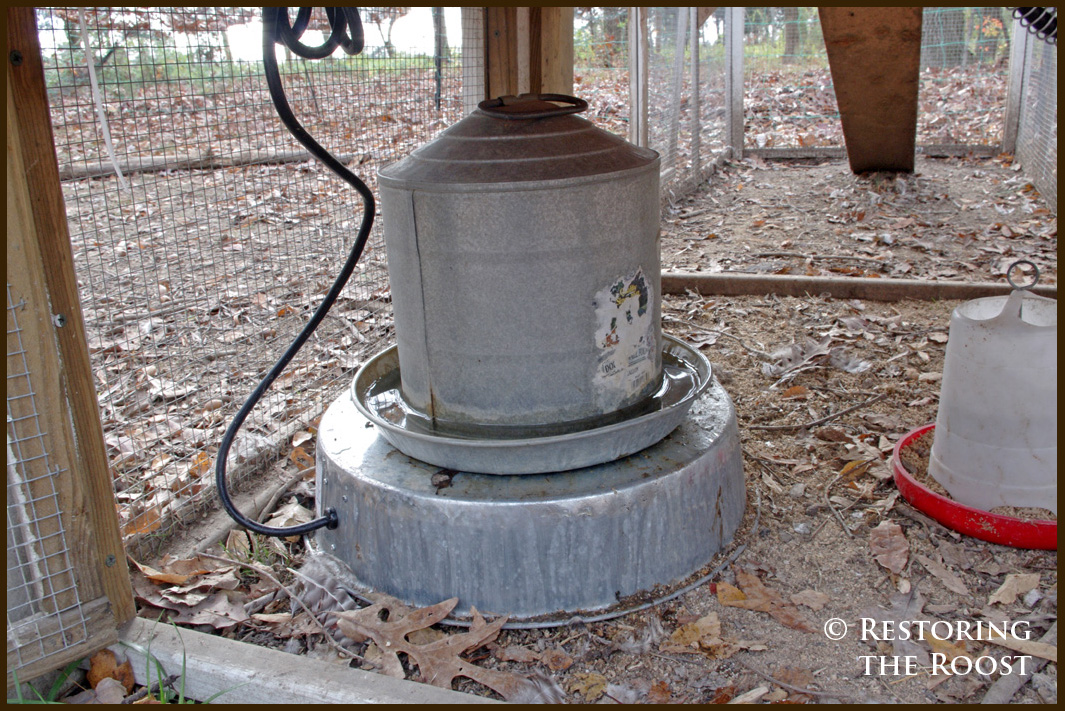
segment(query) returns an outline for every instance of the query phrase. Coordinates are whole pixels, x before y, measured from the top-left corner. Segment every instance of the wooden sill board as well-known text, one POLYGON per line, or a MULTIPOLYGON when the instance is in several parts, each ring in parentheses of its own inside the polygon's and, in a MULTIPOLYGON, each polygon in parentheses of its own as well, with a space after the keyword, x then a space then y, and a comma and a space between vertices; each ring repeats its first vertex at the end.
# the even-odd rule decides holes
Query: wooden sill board
POLYGON ((120 629, 119 636, 123 651, 131 661, 137 683, 146 685, 158 679, 155 664, 151 665, 151 679, 148 675, 148 653, 161 664, 166 674, 180 674, 184 664, 185 676, 184 694, 187 698, 205 700, 224 690, 212 703, 254 703, 287 704, 328 703, 448 704, 498 703, 490 699, 395 678, 236 641, 136 617, 120 629))

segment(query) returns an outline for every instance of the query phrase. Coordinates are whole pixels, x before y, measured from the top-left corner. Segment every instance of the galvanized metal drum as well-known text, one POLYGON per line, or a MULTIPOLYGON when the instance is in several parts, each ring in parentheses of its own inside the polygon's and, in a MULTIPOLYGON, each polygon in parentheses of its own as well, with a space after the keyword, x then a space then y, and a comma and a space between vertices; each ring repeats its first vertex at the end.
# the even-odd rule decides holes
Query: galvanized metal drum
POLYGON ((490 428, 586 422, 640 403, 659 389, 663 377, 659 244, 659 157, 654 151, 637 147, 573 114, 588 106, 574 97, 539 95, 483 102, 479 109, 406 158, 379 171, 379 182, 404 404, 432 421, 439 432, 491 437, 490 428))

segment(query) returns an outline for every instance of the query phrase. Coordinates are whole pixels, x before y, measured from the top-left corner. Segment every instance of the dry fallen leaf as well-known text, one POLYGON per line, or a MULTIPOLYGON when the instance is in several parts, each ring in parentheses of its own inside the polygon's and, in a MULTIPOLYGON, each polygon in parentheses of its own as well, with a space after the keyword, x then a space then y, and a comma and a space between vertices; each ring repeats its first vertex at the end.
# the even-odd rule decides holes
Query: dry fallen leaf
POLYGON ((872 627, 868 636, 863 632, 862 639, 875 648, 877 639, 890 641, 894 655, 901 657, 914 656, 918 664, 925 666, 930 665, 930 657, 925 647, 916 640, 916 633, 906 638, 901 634, 896 634, 903 622, 910 624, 912 629, 916 629, 914 622, 925 621, 931 625, 932 620, 923 613, 924 601, 916 588, 909 592, 896 594, 890 600, 890 608, 886 610, 873 606, 861 612, 859 616, 865 625, 865 619, 872 620, 872 627))
POLYGON ((572 679, 568 686, 568 692, 578 694, 583 698, 585 702, 591 703, 599 699, 603 694, 606 689, 608 682, 604 676, 595 672, 578 672, 572 675, 572 679))
POLYGON ((652 704, 666 704, 672 702, 672 693, 669 685, 662 681, 658 681, 651 685, 647 695, 647 703, 652 704))
POLYGON ((721 625, 719 617, 715 611, 711 613, 695 621, 682 625, 675 630, 668 639, 663 642, 660 648, 662 652, 671 653, 699 652, 701 642, 709 642, 721 637, 721 625))
POLYGON ((870 532, 870 547, 878 563, 895 574, 900 574, 906 565, 909 552, 909 546, 900 526, 890 521, 884 520, 870 532))
POLYGON ((128 694, 132 690, 134 683, 134 676, 132 666, 128 659, 119 663, 115 654, 112 650, 104 648, 93 655, 90 659, 90 667, 87 674, 87 679, 91 687, 99 693, 99 686, 103 680, 110 679, 118 681, 128 694))
POLYGON ((988 605, 999 604, 1012 604, 1018 595, 1022 595, 1037 587, 1040 579, 1040 574, 1036 573, 1029 574, 1009 574, 1003 583, 989 598, 988 605))
MULTIPOLYGON (((130 691, 131 685, 128 689, 123 682, 114 678, 103 678, 93 690, 96 696, 95 703, 102 704, 121 704, 130 691)), ((127 660, 126 665, 130 664, 127 660)))
POLYGON ((522 663, 532 663, 540 660, 541 654, 534 650, 515 645, 511 645, 503 647, 493 644, 487 645, 493 654, 499 661, 506 661, 522 663))
POLYGON ((930 633, 924 637, 933 653, 944 655, 946 664, 957 657, 965 657, 971 659, 967 652, 966 645, 964 640, 960 640, 955 643, 947 639, 941 639, 930 633))
POLYGON ((295 446, 289 456, 289 459, 295 464, 302 469, 311 468, 315 467, 315 458, 306 452, 304 448, 300 446, 295 446))
POLYGON ((804 605, 816 611, 823 609, 830 600, 829 596, 817 591, 811 589, 807 589, 794 594, 790 596, 791 601, 796 605, 804 605))
POLYGON ((541 655, 541 661, 552 671, 564 671, 573 665, 573 659, 564 651, 557 648, 544 650, 541 655))
POLYGON ((941 581, 946 588, 961 595, 968 595, 970 594, 968 589, 962 580, 945 566, 921 554, 915 554, 914 558, 918 561, 934 576, 941 581))
POLYGON ((380 664, 386 669, 393 669, 399 662, 398 653, 404 653, 413 664, 417 665, 422 680, 434 686, 450 688, 455 677, 464 676, 492 689, 508 700, 535 698, 553 698, 557 692, 549 679, 527 677, 509 672, 478 667, 460 656, 464 652, 478 648, 494 640, 508 618, 502 617, 488 624, 476 609, 471 609, 473 620, 467 632, 447 636, 432 643, 421 645, 412 643, 406 638, 412 631, 430 627, 445 618, 458 603, 458 598, 452 598, 435 605, 411 611, 402 616, 396 615, 389 604, 380 602, 361 609, 335 613, 339 630, 349 637, 361 635, 371 638, 382 653, 380 664))
POLYGON ((739 591, 726 583, 717 584, 719 602, 724 605, 765 612, 769 614, 787 627, 807 632, 814 631, 795 606, 785 601, 778 592, 764 585, 756 575, 740 569, 736 573, 736 580, 742 588, 741 598, 735 594, 739 591))

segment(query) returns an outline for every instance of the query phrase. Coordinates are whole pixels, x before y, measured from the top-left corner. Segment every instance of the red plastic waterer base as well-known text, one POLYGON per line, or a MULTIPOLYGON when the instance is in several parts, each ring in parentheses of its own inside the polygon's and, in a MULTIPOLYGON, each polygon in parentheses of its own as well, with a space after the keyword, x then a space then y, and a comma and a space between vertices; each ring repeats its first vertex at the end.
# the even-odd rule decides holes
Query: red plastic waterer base
POLYGON ((915 480, 902 464, 900 453, 913 441, 935 427, 934 423, 913 430, 899 440, 894 449, 892 459, 895 483, 903 497, 914 507, 950 529, 979 539, 1006 546, 1029 549, 1058 550, 1057 522, 1049 520, 1025 520, 992 513, 968 506, 936 493, 915 480))

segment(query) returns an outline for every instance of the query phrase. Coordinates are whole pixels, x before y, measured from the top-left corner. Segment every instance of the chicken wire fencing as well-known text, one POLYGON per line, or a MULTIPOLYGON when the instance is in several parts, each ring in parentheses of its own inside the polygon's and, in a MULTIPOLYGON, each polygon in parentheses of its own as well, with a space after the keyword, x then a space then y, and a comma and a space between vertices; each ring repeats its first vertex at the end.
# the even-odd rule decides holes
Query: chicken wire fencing
POLYGON ((42 375, 30 371, 20 319, 25 315, 27 305, 20 296, 16 301, 9 282, 7 292, 7 635, 8 671, 16 674, 32 663, 47 659, 88 638, 89 631, 79 595, 63 522, 56 480, 64 472, 50 455, 50 440, 39 415, 37 386, 42 375))
MULTIPOLYGON (((808 154, 838 154, 845 145, 817 7, 747 7, 744 13, 744 149, 785 149, 794 154, 797 148, 808 154)), ((925 7, 923 12, 917 144, 921 150, 962 150, 976 146, 997 148, 1002 139, 1012 23, 1005 7, 925 7)))
MULTIPOLYGON (((351 188, 307 154, 280 124, 263 79, 260 8, 41 8, 37 13, 58 159, 95 380, 123 536, 133 551, 165 535, 172 526, 198 517, 213 495, 214 452, 232 415, 310 317, 338 273, 361 221, 361 202, 351 188)), ((367 48, 359 55, 305 61, 277 47, 282 79, 292 109, 311 135, 375 189, 376 170, 425 142, 462 115, 462 57, 458 16, 429 8, 373 8, 362 12, 367 48), (431 28, 422 52, 398 48, 392 35, 401 22, 431 28)), ((231 451, 228 464, 232 487, 270 464, 294 471, 310 466, 310 454, 298 446, 329 402, 348 386, 355 368, 387 340, 393 328, 381 231, 376 226, 361 262, 327 318, 252 412, 231 451)), ((325 18, 315 13, 305 43, 320 44, 325 18)), ((466 47, 467 63, 477 48, 466 47)))
MULTIPOLYGON (((1029 36, 1025 36, 1027 45, 1023 54, 1024 62, 1020 91, 1020 111, 1017 135, 1016 155, 1026 174, 1046 200, 1047 205, 1056 206, 1057 188, 1057 76, 1056 45, 1052 45, 1029 36)), ((1024 34, 1025 30, 1017 25, 1015 32, 1024 34)))
POLYGON ((725 13, 722 7, 710 17, 695 7, 652 7, 639 9, 614 7, 575 7, 574 28, 574 92, 590 102, 590 118, 604 128, 657 151, 661 157, 661 185, 664 199, 672 200, 694 189, 716 162, 726 157, 725 58, 725 13))

